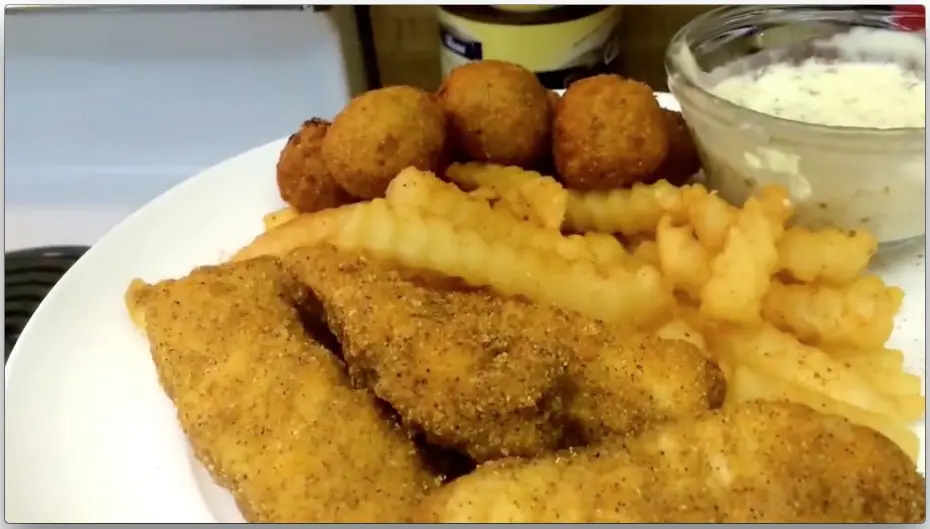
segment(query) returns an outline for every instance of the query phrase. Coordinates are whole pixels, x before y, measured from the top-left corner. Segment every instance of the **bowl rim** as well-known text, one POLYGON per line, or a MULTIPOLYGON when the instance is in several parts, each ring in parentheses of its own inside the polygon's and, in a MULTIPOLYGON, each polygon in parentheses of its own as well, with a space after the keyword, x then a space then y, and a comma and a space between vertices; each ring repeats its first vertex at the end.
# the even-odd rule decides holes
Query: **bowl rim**
MULTIPOLYGON (((899 18, 917 17, 916 13, 888 13, 876 6, 859 6, 853 9, 824 9, 825 6, 799 5, 768 6, 762 5, 728 5, 712 9, 693 18, 681 27, 671 38, 664 54, 664 62, 669 88, 683 108, 687 103, 688 97, 675 92, 672 88, 673 69, 677 71, 673 75, 680 78, 684 84, 719 107, 746 114, 761 122, 762 126, 771 125, 777 128, 802 130, 840 138, 858 138, 862 139, 889 138, 918 135, 926 136, 926 125, 919 127, 902 127, 882 128, 855 126, 841 126, 820 124, 791 119, 765 113, 734 103, 709 91, 691 78, 680 65, 680 59, 676 57, 679 48, 686 48, 690 54, 690 45, 687 40, 688 34, 698 27, 716 18, 736 14, 744 17, 789 11, 794 13, 821 14, 823 18, 811 19, 812 22, 826 22, 832 20, 844 20, 848 22, 854 17, 876 17, 886 21, 893 16, 899 18)), ((894 26, 889 23, 889 31, 894 26)))

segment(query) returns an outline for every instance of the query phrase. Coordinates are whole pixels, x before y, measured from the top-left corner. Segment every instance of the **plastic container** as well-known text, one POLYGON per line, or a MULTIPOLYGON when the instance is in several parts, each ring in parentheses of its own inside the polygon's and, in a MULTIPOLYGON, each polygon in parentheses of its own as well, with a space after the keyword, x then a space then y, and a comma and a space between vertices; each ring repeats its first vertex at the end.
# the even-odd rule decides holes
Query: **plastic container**
POLYGON ((924 237, 925 230, 925 127, 881 129, 817 125, 768 115, 742 107, 714 95, 709 88, 726 77, 777 62, 796 61, 811 57, 839 61, 846 60, 899 63, 924 77, 925 45, 923 33, 907 32, 907 15, 890 16, 887 10, 863 8, 845 10, 810 7, 779 7, 741 6, 715 9, 689 22, 673 38, 665 55, 669 87, 680 103, 683 115, 697 140, 708 184, 731 203, 740 204, 759 186, 772 182, 786 186, 796 209, 795 223, 814 228, 833 226, 850 230, 866 229, 877 236, 882 248, 924 237), (855 55, 846 48, 831 48, 850 44, 843 36, 855 36, 855 55), (880 37, 859 39, 861 35, 880 37))

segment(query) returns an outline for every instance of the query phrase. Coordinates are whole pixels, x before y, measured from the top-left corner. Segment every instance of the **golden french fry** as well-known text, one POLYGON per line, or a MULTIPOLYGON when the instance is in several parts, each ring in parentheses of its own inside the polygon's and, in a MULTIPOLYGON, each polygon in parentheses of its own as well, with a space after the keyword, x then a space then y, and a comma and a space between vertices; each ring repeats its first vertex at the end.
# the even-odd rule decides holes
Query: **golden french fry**
POLYGON ((744 366, 738 366, 728 380, 728 405, 753 400, 791 401, 806 405, 816 410, 845 417, 854 423, 868 427, 882 434, 897 445, 916 463, 920 452, 920 440, 907 425, 876 413, 872 413, 845 402, 840 401, 790 382, 744 366))
POLYGON ((675 289, 685 293, 694 301, 699 301, 702 287, 710 277, 709 257, 707 251, 695 237, 690 226, 674 226, 672 217, 667 215, 661 219, 657 227, 656 240, 661 271, 675 289))
POLYGON ((788 229, 778 244, 778 268, 797 280, 808 282, 818 281, 836 284, 848 283, 866 271, 870 260, 877 250, 877 240, 870 234, 862 231, 854 232, 847 232, 832 228, 813 231, 798 227, 788 229))
POLYGON ((711 256, 715 255, 723 248, 729 228, 736 222, 739 210, 721 198, 715 193, 708 191, 704 186, 688 186, 682 189, 682 207, 684 211, 684 215, 692 226, 698 239, 711 256))
POLYGON ((896 416, 900 417, 907 422, 914 422, 924 419, 925 413, 926 397, 919 394, 905 394, 894 395, 897 407, 897 411, 896 416))
POLYGON ((144 331, 146 326, 144 311, 142 305, 144 302, 149 285, 140 279, 136 278, 131 281, 124 296, 124 302, 130 315, 131 319, 138 329, 144 331))
POLYGON ((644 264, 650 265, 658 269, 661 269, 661 260, 658 246, 655 241, 645 240, 635 246, 631 255, 634 261, 644 264))
POLYGON ((445 176, 467 192, 483 188, 492 190, 496 195, 495 207, 509 212, 516 217, 527 221, 544 228, 559 229, 564 221, 566 212, 567 192, 554 178, 518 167, 484 163, 471 162, 467 163, 454 163, 447 168, 445 176))
POLYGON ((485 240, 475 231, 456 227, 445 218, 424 216, 414 208, 393 207, 385 200, 378 199, 354 209, 333 240, 338 247, 349 250, 361 250, 415 269, 425 269, 460 278, 473 285, 491 287, 506 295, 521 295, 539 302, 547 303, 604 321, 639 326, 653 325, 670 314, 673 303, 671 292, 655 268, 646 265, 634 270, 615 268, 606 273, 599 272, 589 261, 570 262, 551 253, 532 248, 512 247, 501 241, 485 240))
POLYGON ((480 187, 475 189, 468 192, 469 197, 480 199, 489 202, 500 199, 500 194, 492 188, 486 187, 480 187))
POLYGON ((522 221, 509 213, 492 208, 486 201, 468 194, 453 185, 440 180, 430 173, 408 168, 396 176, 387 189, 386 200, 392 207, 417 209, 426 216, 441 218, 451 223, 453 227, 469 229, 487 241, 499 241, 516 248, 529 248, 544 252, 550 252, 567 261, 588 261, 600 268, 608 268, 623 265, 631 260, 621 243, 611 236, 603 234, 591 234, 564 236, 557 230, 543 228, 531 223, 522 221))
POLYGON ((541 174, 518 167, 478 162, 469 162, 465 163, 452 163, 446 170, 445 175, 447 179, 453 182, 466 191, 470 191, 480 188, 486 188, 494 190, 498 196, 524 182, 534 179, 544 177, 541 174))
POLYGON ((541 179, 525 182, 512 189, 507 190, 494 203, 494 208, 506 211, 517 218, 524 220, 532 224, 546 229, 559 230, 563 223, 565 216, 567 193, 559 186, 556 193, 550 193, 545 184, 550 183, 558 185, 553 179, 548 181, 541 179))
POLYGON ((858 373, 841 362, 815 347, 802 344, 793 336, 780 330, 769 324, 765 323, 755 329, 733 328, 721 333, 715 345, 720 353, 733 364, 744 365, 828 396, 838 401, 845 402, 873 413, 894 417, 901 422, 913 421, 913 408, 903 409, 896 398, 879 393, 858 373))
POLYGON ((874 350, 842 349, 832 349, 828 350, 829 354, 836 357, 841 360, 860 369, 886 371, 902 371, 904 368, 904 353, 900 350, 881 348, 874 350))
POLYGON ((634 184, 631 188, 592 192, 569 191, 567 205, 565 226, 569 231, 580 232, 595 231, 609 233, 617 233, 629 236, 644 234, 654 234, 660 219, 667 214, 673 214, 678 218, 682 213, 682 189, 674 186, 663 179, 651 184, 634 184))
POLYGON ((789 330, 806 342, 821 344, 828 348, 848 346, 865 349, 870 348, 880 348, 890 337, 894 327, 894 317, 902 304, 904 293, 900 288, 886 286, 878 276, 869 275, 860 277, 841 287, 805 284, 786 284, 776 279, 771 284, 762 304, 762 317, 784 330, 789 330))
POLYGON ((259 235, 251 243, 234 254, 230 261, 239 261, 262 256, 276 256, 280 257, 300 247, 309 246, 322 242, 334 233, 339 223, 343 221, 349 212, 358 205, 354 204, 336 208, 323 210, 313 213, 300 215, 259 235))
POLYGON ((707 345, 701 333, 684 319, 676 318, 667 322, 656 331, 656 336, 664 340, 678 340, 687 342, 693 345, 702 351, 707 351, 707 345))
POLYGON ((266 232, 267 231, 292 220, 301 214, 295 209, 289 206, 288 206, 267 214, 263 218, 264 227, 266 232))
POLYGON ((702 313, 718 321, 745 324, 757 324, 761 318, 762 299, 768 290, 777 264, 776 244, 783 231, 784 219, 771 214, 764 203, 755 197, 750 197, 739 212, 736 224, 729 228, 723 249, 710 262, 710 277, 702 286, 700 294, 702 313))
POLYGON ((918 375, 901 371, 861 370, 851 366, 879 391, 887 395, 900 396, 921 396, 923 383, 918 375))

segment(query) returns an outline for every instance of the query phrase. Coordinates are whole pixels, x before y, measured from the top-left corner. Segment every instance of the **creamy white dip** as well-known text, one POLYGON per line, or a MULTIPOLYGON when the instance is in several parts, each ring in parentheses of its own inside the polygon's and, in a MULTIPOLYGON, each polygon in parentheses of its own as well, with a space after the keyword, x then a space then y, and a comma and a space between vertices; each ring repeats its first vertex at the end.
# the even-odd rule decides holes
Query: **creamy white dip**
POLYGON ((787 119, 822 125, 845 127, 887 128, 925 127, 925 81, 914 72, 894 63, 845 62, 830 62, 813 58, 798 64, 774 64, 752 72, 728 77, 711 88, 712 93, 735 104, 763 113, 787 119))
POLYGON ((837 60, 809 59, 800 63, 780 62, 751 71, 722 66, 706 77, 705 89, 738 106, 793 121, 777 121, 718 106, 684 105, 682 110, 697 139, 702 152, 708 184, 730 201, 739 204, 763 184, 785 185, 795 206, 795 222, 812 227, 835 226, 846 229, 866 229, 885 244, 923 236, 925 211, 925 42, 920 36, 861 27, 814 45, 828 49, 837 60), (803 123, 841 127, 832 129, 808 127, 803 123))

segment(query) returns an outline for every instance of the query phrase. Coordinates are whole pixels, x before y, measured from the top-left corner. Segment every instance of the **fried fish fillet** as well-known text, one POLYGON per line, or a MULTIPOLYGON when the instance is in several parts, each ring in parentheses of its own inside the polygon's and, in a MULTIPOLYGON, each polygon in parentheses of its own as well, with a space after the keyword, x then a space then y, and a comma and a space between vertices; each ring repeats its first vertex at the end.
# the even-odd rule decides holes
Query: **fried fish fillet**
POLYGON ((533 460, 508 459, 493 462, 430 493, 414 521, 435 522, 896 522, 914 523, 925 520, 925 481, 899 447, 873 430, 852 424, 839 416, 825 415, 795 403, 754 402, 659 426, 638 437, 614 440, 601 445, 533 460))
POLYGON ((571 343, 576 354, 567 371, 568 382, 564 396, 564 411, 570 437, 568 444, 574 445, 592 443, 611 436, 636 434, 654 424, 682 417, 689 417, 723 405, 726 395, 726 379, 718 365, 704 355, 693 345, 685 341, 660 339, 655 336, 622 329, 609 328, 593 323, 575 325, 574 333, 566 333, 562 336, 571 343))
POLYGON ((145 326, 161 385, 178 409, 178 417, 198 459, 206 466, 216 481, 232 493, 246 519, 253 522, 394 522, 407 520, 412 506, 434 481, 417 456, 413 443, 400 428, 382 417, 371 393, 351 388, 339 360, 305 334, 298 309, 306 296, 306 289, 289 277, 275 258, 261 258, 232 264, 195 269, 188 277, 145 286, 136 281, 126 296, 135 320, 145 326))
POLYGON ((350 373, 396 409, 405 422, 426 432, 434 443, 464 451, 480 462, 509 455, 534 456, 557 448, 567 442, 586 442, 609 434, 635 431, 649 423, 704 411, 723 402, 723 376, 717 366, 694 349, 675 343, 640 338, 573 313, 519 299, 502 297, 486 290, 464 289, 418 279, 383 262, 320 245, 298 250, 284 259, 290 271, 319 297, 331 330, 339 337, 350 373), (581 432, 581 440, 567 433, 581 432))
POLYGON ((340 251, 327 244, 294 251, 284 261, 295 277, 313 290, 322 302, 330 328, 340 341, 350 374, 360 384, 370 388, 394 408, 408 425, 422 429, 431 442, 463 451, 479 461, 510 455, 534 455, 556 447, 562 436, 556 413, 560 407, 558 387, 572 353, 553 332, 558 318, 566 316, 523 301, 500 298, 484 290, 457 291, 426 281, 419 281, 385 264, 340 251))

